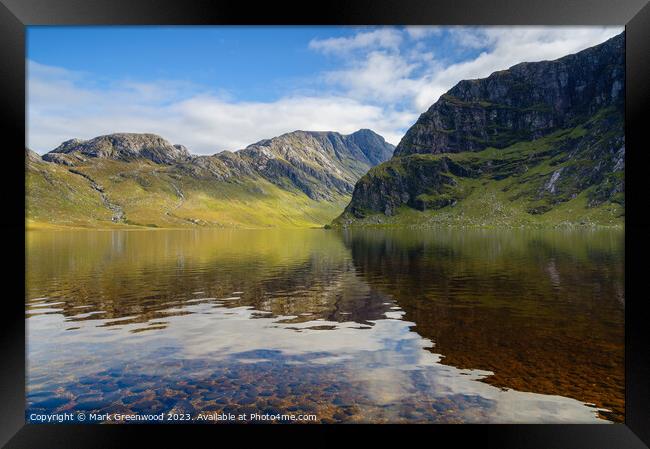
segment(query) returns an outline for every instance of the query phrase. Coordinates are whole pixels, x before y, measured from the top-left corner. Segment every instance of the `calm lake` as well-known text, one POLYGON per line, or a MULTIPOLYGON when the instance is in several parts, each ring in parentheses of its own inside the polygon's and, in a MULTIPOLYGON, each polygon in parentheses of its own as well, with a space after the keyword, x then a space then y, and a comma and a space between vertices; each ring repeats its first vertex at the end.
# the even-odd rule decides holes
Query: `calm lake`
POLYGON ((534 230, 363 230, 347 231, 303 230, 36 231, 27 233, 27 420, 32 413, 78 412, 198 414, 202 412, 315 415, 317 422, 534 423, 623 422, 624 414, 624 231, 603 230, 546 231, 534 230))

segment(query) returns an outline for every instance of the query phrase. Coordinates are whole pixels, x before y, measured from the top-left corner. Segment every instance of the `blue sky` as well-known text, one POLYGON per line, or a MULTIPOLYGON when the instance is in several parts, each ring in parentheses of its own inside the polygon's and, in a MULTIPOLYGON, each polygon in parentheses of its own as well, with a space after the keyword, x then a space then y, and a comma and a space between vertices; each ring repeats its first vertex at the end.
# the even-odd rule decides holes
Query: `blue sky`
POLYGON ((396 145, 405 131, 439 96, 462 79, 483 77, 519 62, 552 59, 595 45, 622 31, 622 28, 586 27, 571 28, 557 27, 122 27, 29 27, 27 32, 28 146, 43 154, 70 138, 88 138, 112 132, 152 132, 189 147, 193 153, 210 154, 227 149, 235 150, 262 139, 297 129, 330 130, 349 133, 361 128, 371 128, 396 145))

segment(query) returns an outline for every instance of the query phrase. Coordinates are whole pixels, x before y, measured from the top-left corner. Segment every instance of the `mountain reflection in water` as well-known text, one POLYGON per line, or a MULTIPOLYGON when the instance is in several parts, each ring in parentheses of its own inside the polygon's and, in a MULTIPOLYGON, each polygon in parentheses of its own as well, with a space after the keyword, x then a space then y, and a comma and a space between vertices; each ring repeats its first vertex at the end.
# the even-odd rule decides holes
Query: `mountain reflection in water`
POLYGON ((27 236, 28 412, 83 411, 151 413, 158 412, 313 413, 323 422, 621 422, 624 407, 623 356, 624 275, 623 231, 364 230, 343 232, 310 230, 94 231, 29 232, 27 236))

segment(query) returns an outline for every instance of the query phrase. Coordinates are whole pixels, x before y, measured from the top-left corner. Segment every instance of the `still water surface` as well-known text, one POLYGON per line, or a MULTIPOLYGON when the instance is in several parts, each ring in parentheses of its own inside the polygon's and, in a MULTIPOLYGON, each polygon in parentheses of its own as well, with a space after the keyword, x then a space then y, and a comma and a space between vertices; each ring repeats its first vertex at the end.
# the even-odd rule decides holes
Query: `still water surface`
POLYGON ((27 414, 69 411, 124 413, 199 412, 315 414, 319 422, 491 422, 622 422, 624 406, 624 262, 623 231, 365 230, 341 232, 310 230, 96 231, 40 231, 27 234, 27 301, 28 365, 27 414))

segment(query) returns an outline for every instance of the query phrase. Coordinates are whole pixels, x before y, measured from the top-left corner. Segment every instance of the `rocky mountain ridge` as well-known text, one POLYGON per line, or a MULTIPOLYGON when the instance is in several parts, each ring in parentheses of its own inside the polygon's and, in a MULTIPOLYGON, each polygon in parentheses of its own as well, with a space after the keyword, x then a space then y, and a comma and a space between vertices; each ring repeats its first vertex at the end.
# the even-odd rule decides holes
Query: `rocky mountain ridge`
POLYGON ((163 138, 154 134, 119 133, 101 136, 88 140, 70 139, 42 157, 44 161, 71 166, 92 162, 93 158, 116 160, 126 162, 143 159, 159 164, 175 165, 181 170, 193 176, 210 177, 220 181, 246 176, 260 176, 280 186, 299 189, 313 199, 320 200, 332 199, 332 194, 350 194, 356 181, 372 166, 389 159, 392 154, 394 147, 377 134, 366 128, 348 135, 331 132, 295 131, 270 139, 266 139, 234 152, 226 151, 209 156, 191 155, 183 145, 173 145, 163 138))
POLYGON ((173 145, 162 137, 152 134, 115 133, 87 140, 71 139, 42 157, 26 149, 28 184, 34 184, 28 191, 28 215, 38 222, 68 222, 68 216, 74 216, 74 222, 104 222, 158 226, 196 225, 217 226, 265 226, 301 224, 322 225, 334 218, 348 201, 356 181, 376 163, 388 159, 395 148, 369 129, 347 135, 331 132, 296 131, 258 142, 238 151, 226 151, 208 156, 191 155, 183 145, 173 145), (77 208, 85 203, 86 209, 77 208))

